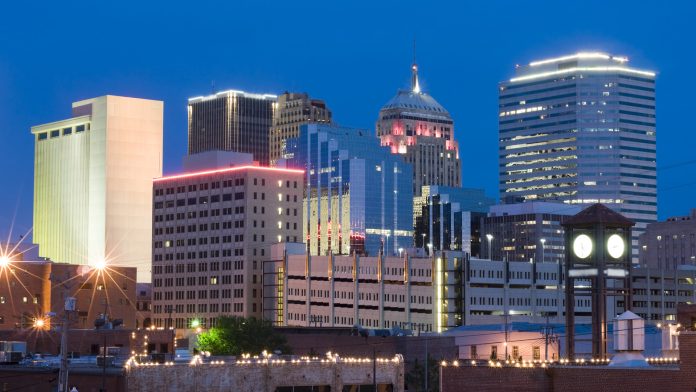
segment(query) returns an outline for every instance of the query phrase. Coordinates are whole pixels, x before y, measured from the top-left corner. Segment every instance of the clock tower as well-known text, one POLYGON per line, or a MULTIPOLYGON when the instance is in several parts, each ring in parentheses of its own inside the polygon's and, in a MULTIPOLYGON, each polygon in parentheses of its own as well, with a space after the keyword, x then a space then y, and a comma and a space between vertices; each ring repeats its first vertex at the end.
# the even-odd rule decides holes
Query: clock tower
POLYGON ((592 310, 592 350, 593 358, 605 358, 607 353, 607 299, 614 301, 623 297, 623 308, 627 310, 631 308, 630 295, 631 255, 631 227, 635 224, 631 220, 601 204, 594 204, 561 223, 565 230, 565 289, 566 347, 568 358, 575 359, 575 307, 577 299, 590 299, 592 310))

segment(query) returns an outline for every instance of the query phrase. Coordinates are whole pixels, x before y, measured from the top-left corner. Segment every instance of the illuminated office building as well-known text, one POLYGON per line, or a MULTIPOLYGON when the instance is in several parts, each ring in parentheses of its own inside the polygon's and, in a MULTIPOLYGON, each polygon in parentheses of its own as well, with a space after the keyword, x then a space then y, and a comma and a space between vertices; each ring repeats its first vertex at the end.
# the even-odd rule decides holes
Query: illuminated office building
POLYGON ((257 94, 240 91, 230 90, 207 96, 196 97, 188 99, 188 153, 193 154, 215 150, 240 152, 253 154, 255 160, 264 165, 269 164, 269 148, 270 132, 274 115, 277 105, 277 96, 269 94, 257 94))
POLYGON ((411 166, 379 145, 379 140, 373 135, 364 130, 313 124, 301 125, 299 138, 288 140, 288 150, 294 157, 288 161, 288 167, 305 169, 304 215, 303 220, 304 239, 310 255, 341 254, 350 254, 354 252, 359 254, 376 255, 382 250, 389 255, 398 254, 398 249, 411 247, 413 243, 413 195, 411 186, 412 172, 411 166))
MULTIPOLYGON (((154 179, 154 200, 152 282, 152 316, 155 327, 183 329, 198 326, 206 327, 215 326, 219 315, 250 317, 261 317, 262 261, 266 258, 270 244, 301 241, 303 176, 303 171, 259 166, 238 160, 235 166, 212 167, 207 169, 154 179)), ((207 152, 214 162, 218 156, 207 152)))
POLYGON ((412 193, 416 196, 421 196, 421 187, 425 185, 438 185, 454 187, 461 186, 461 166, 458 145, 454 138, 454 123, 448 111, 428 94, 422 91, 418 79, 416 62, 412 66, 412 80, 410 89, 401 90, 381 108, 376 125, 376 132, 383 146, 388 146, 393 154, 402 155, 405 161, 413 165, 412 193))
POLYGON ((299 136, 299 129, 301 125, 312 123, 331 123, 332 113, 327 107, 324 101, 316 99, 312 99, 305 93, 290 93, 286 92, 278 97, 277 109, 274 114, 272 127, 270 137, 270 164, 274 166, 279 159, 290 158, 286 153, 286 141, 291 138, 295 138, 299 136))
POLYGON ((445 186, 424 186, 420 196, 414 197, 414 240, 416 247, 434 251, 447 250, 460 250, 477 258, 480 253, 480 219, 486 216, 490 206, 495 203, 494 199, 487 197, 482 189, 443 187, 445 186))
POLYGON ((39 246, 39 255, 57 262, 77 264, 93 264, 108 260, 125 267, 138 267, 138 281, 150 281, 152 219, 152 179, 162 175, 163 103, 159 101, 106 95, 73 103, 71 118, 32 127, 31 131, 35 139, 35 155, 33 239, 39 246))
POLYGON ((603 203, 637 223, 633 231, 634 262, 637 262, 638 236, 645 231, 646 225, 657 220, 655 86, 655 73, 628 66, 628 58, 598 53, 579 53, 571 55, 534 62, 517 68, 515 77, 499 84, 499 178, 501 199, 510 196, 520 196, 527 200, 560 200, 566 203, 585 205, 593 203, 603 203))

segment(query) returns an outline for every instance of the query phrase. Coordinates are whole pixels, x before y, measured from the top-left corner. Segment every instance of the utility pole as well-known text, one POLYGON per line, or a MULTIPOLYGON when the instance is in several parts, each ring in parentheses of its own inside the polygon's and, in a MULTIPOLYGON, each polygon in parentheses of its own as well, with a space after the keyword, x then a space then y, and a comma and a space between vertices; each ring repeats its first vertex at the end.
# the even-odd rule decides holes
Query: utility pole
POLYGON ((549 337, 551 328, 549 324, 549 314, 550 313, 546 312, 546 324, 544 332, 545 338, 545 360, 549 361, 548 360, 548 353, 549 337))
POLYGON ((70 323, 70 315, 75 310, 76 304, 76 299, 73 297, 67 297, 65 301, 63 320, 61 332, 61 338, 60 353, 61 357, 60 361, 59 380, 59 392, 68 392, 68 360, 67 356, 68 352, 68 331, 70 323))
POLYGON ((428 379, 429 373, 429 365, 428 361, 429 357, 428 350, 428 338, 426 335, 425 344, 425 378, 425 392, 429 391, 428 379))
POLYGON ((376 370, 376 350, 373 343, 373 354, 372 358, 373 364, 373 390, 376 392, 377 392, 376 370))
POLYGON ((506 311, 504 316, 505 318, 505 331, 504 329, 505 335, 505 340, 504 344, 505 352, 505 358, 506 362, 509 358, 508 357, 508 338, 509 340, 508 333, 508 314, 506 311))
POLYGON ((169 328, 171 333, 171 355, 170 359, 173 361, 175 356, 175 352, 174 345, 175 341, 173 324, 172 319, 173 307, 172 305, 168 305, 166 309, 167 309, 167 313, 169 314, 168 325, 169 328))

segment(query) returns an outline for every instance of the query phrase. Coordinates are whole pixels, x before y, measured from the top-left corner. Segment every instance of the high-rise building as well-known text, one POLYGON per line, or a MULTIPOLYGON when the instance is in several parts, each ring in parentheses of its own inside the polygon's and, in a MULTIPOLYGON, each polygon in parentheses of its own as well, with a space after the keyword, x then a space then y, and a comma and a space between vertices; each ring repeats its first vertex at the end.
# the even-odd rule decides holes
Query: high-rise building
POLYGON ((152 179, 162 175, 163 103, 159 101, 113 96, 104 96, 72 103, 72 118, 32 127, 31 131, 35 139, 35 157, 33 239, 39 246, 39 255, 58 262, 81 264, 101 263, 106 259, 119 265, 138 268, 138 281, 150 281, 152 219, 152 179))
POLYGON ((305 93, 290 93, 286 92, 278 97, 277 109, 274 114, 272 127, 270 137, 270 164, 275 165, 277 160, 292 158, 286 154, 286 141, 290 138, 295 138, 299 136, 299 129, 301 124, 318 123, 331 123, 332 117, 332 113, 327 107, 324 101, 316 99, 312 99, 305 93))
POLYGON ((294 157, 288 161, 288 167, 305 169, 305 180, 303 230, 308 253, 314 255, 358 253, 364 255, 375 255, 382 251, 389 255, 398 254, 398 249, 412 247, 413 227, 412 223, 413 195, 411 186, 412 166, 379 145, 379 140, 372 134, 360 129, 342 128, 326 125, 310 124, 302 125, 299 138, 288 140, 288 151, 294 157))
POLYGON ((487 197, 482 189, 443 187, 445 186, 424 186, 420 196, 414 197, 414 225, 415 231, 414 242, 417 247, 430 251, 453 250, 460 250, 477 257, 480 253, 480 218, 485 217, 491 205, 495 203, 494 199, 487 197))
POLYGON ((269 146, 270 132, 277 103, 277 96, 269 94, 256 94, 233 90, 229 90, 206 96, 195 97, 188 100, 188 153, 192 154, 216 150, 252 153, 255 160, 264 165, 269 164, 269 146))
POLYGON ((154 198, 152 290, 152 315, 154 326, 181 329, 198 326, 214 326, 219 315, 250 316, 260 317, 262 296, 262 262, 267 256, 269 244, 302 241, 302 209, 303 171, 259 166, 249 163, 163 177, 154 180, 154 198))
POLYGON ((412 66, 412 80, 410 89, 400 91, 381 108, 376 125, 376 131, 382 145, 390 147, 392 153, 402 155, 405 161, 413 165, 412 193, 416 196, 421 196, 421 187, 425 185, 440 185, 454 187, 461 186, 461 166, 458 145, 454 138, 454 123, 448 111, 432 97, 421 90, 418 79, 416 62, 412 66))
POLYGON ((503 204, 491 206, 488 216, 481 219, 480 229, 481 253, 487 259, 508 261, 545 262, 562 263, 565 257, 564 236, 564 230, 560 223, 581 211, 578 205, 568 205, 560 203, 536 201, 516 204, 503 204))
POLYGON ((664 221, 649 224, 645 232, 640 237, 640 265, 660 270, 675 270, 683 265, 696 266, 696 209, 692 209, 689 216, 672 217, 664 221))
POLYGON ((501 199, 510 195, 523 197, 527 200, 561 200, 567 203, 584 205, 602 203, 636 222, 633 232, 633 262, 637 262, 638 236, 643 233, 647 224, 655 221, 657 217, 656 130, 655 105, 655 72, 629 67, 627 58, 600 53, 578 53, 571 55, 538 61, 516 68, 516 76, 499 84, 499 178, 501 199))

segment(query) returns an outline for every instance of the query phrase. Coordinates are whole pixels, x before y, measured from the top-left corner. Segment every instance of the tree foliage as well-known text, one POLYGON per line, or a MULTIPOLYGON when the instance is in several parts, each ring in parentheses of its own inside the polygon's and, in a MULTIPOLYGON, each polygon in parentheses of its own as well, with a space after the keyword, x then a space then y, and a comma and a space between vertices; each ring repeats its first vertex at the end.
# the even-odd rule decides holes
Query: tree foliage
POLYGON ((290 350, 283 335, 276 332, 269 321, 254 318, 228 317, 223 316, 218 319, 217 326, 199 335, 198 340, 198 349, 202 351, 209 351, 213 355, 239 355, 247 353, 257 355, 265 350, 271 353, 279 350, 284 354, 289 354, 290 350))
MULTIPOLYGON (((425 364, 416 359, 415 360, 412 367, 405 375, 405 384, 409 387, 409 391, 426 391, 425 386, 425 364)), ((428 354, 428 366, 429 370, 428 375, 428 392, 435 392, 439 391, 439 361, 438 361, 428 354)))

